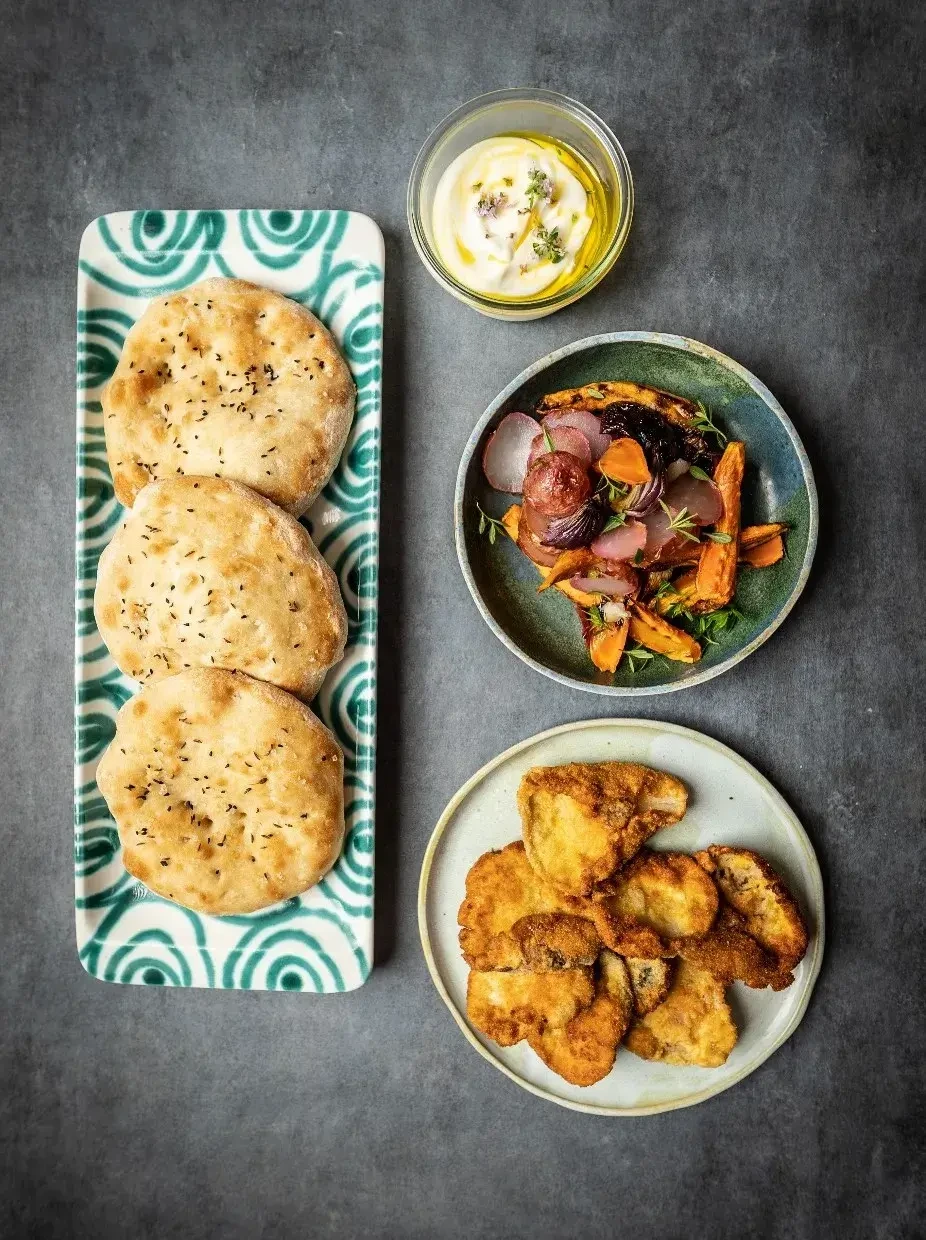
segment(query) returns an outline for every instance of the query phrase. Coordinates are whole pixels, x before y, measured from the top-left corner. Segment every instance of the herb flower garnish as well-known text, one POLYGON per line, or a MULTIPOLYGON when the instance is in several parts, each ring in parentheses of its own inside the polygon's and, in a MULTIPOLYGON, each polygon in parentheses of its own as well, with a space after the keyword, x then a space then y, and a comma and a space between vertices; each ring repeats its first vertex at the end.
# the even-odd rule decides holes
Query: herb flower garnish
POLYGON ((492 195, 482 194, 478 200, 475 208, 477 215, 483 218, 497 218, 498 211, 507 205, 508 199, 505 193, 501 192, 492 195))
POLYGON ((530 170, 526 194, 529 205, 532 209, 540 201, 551 201, 554 187, 552 179, 541 168, 534 168, 530 170))

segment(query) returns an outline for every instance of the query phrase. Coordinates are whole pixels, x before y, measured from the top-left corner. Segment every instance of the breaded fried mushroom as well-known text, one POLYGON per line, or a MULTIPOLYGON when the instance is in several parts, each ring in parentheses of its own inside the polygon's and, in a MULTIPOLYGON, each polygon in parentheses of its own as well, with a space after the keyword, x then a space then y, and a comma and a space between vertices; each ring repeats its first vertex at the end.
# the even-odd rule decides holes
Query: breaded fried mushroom
POLYGON ((531 768, 522 778, 517 795, 526 852, 532 867, 565 895, 588 896, 627 862, 654 832, 681 819, 687 804, 687 792, 679 780, 635 763, 604 762, 531 768))
POLYGON ((471 866, 466 879, 466 897, 459 908, 460 942, 464 958, 471 968, 484 971, 520 968, 524 962, 521 948, 509 932, 516 921, 528 915, 566 911, 562 897, 529 865, 522 841, 514 841, 503 849, 485 853, 471 866))
POLYGON ((631 953, 653 957, 677 954, 667 945, 668 940, 706 934, 714 921, 719 903, 718 893, 711 878, 695 860, 683 853, 643 850, 610 884, 611 894, 605 899, 592 903, 596 925, 604 942, 612 948, 626 936, 628 924, 646 928, 662 941, 654 950, 631 953))
POLYGON ((633 994, 635 1016, 643 1016, 658 1007, 668 995, 675 968, 674 962, 670 960, 629 957, 624 960, 630 978, 633 994))
POLYGON ((535 972, 543 972, 594 965, 601 947, 601 942, 594 924, 584 917, 562 913, 536 913, 520 918, 511 928, 511 935, 521 951, 525 968, 535 972))
POLYGON ((570 1083, 579 1086, 589 1086, 603 1079, 612 1069, 619 1045, 629 1025, 633 1010, 633 993, 628 972, 620 957, 606 950, 601 953, 595 972, 595 996, 590 1006, 578 1014, 565 1026, 527 1034, 529 1044, 551 1070, 570 1083))
POLYGON ((793 980, 790 970, 783 970, 774 956, 768 952, 747 932, 744 919, 729 906, 723 904, 709 933, 701 938, 677 939, 670 945, 678 956, 692 964, 707 970, 724 986, 738 979, 751 988, 760 989, 770 986, 775 992, 787 988, 793 980))
POLYGON ((626 1047, 641 1058, 679 1065, 718 1067, 725 1062, 736 1043, 737 1033, 730 1009, 725 999, 724 986, 708 972, 682 960, 679 964, 667 998, 646 1016, 634 1021, 625 1040, 626 1047))
POLYGON ((696 859, 713 878, 723 897, 743 919, 746 931, 764 948, 775 956, 782 971, 790 971, 803 959, 808 943, 807 929, 797 904, 780 877, 763 857, 751 850, 712 844, 706 851, 696 854, 696 859))
POLYGON ((529 1033, 562 1028, 593 1001, 595 991, 592 970, 587 968, 543 973, 505 971, 487 972, 470 971, 467 990, 467 1016, 474 1026, 501 1046, 511 1046, 527 1037, 529 1033))

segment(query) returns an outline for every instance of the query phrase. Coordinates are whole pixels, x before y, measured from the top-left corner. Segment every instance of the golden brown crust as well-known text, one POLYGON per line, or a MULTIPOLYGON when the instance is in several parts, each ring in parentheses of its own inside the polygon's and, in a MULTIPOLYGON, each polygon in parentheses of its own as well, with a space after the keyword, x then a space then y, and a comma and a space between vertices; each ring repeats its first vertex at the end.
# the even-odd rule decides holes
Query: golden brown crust
POLYGON ((247 484, 293 514, 301 515, 324 485, 341 455, 353 417, 355 388, 348 368, 328 330, 310 311, 276 292, 242 280, 213 278, 174 294, 156 297, 127 335, 120 361, 102 396, 107 452, 117 498, 129 507, 149 480, 189 473, 228 477, 247 484))
POLYGON ((698 414, 697 406, 683 398, 657 389, 625 381, 613 382, 602 381, 577 388, 567 389, 546 395, 538 402, 537 412, 541 414, 563 408, 579 409, 599 414, 611 404, 626 402, 642 405, 659 413, 672 423, 685 427, 691 427, 698 414))
POLYGON ((803 959, 808 943, 808 932, 799 908, 781 878, 766 860, 753 850, 712 844, 705 852, 696 854, 697 861, 710 872, 723 897, 743 918, 746 930, 764 948, 775 956, 782 971, 789 972, 803 959))
POLYGON ((464 958, 471 968, 481 971, 490 971, 520 968, 524 962, 521 948, 510 932, 512 927, 519 919, 531 914, 569 912, 561 896, 533 870, 527 859, 523 842, 518 839, 502 849, 485 853, 471 866, 466 879, 466 896, 459 909, 460 942, 464 958))
MULTIPOLYGON (((693 858, 683 853, 644 850, 613 880, 612 893, 608 898, 594 903, 595 921, 603 940, 610 944, 629 922, 649 929, 663 941, 691 936, 702 936, 708 932, 717 913, 719 898, 712 879, 693 858)), ((673 951, 664 949, 651 953, 633 953, 656 956, 673 955, 673 951)))
POLYGON ((532 768, 522 777, 517 796, 526 851, 530 864, 556 888, 571 896, 588 896, 627 862, 655 831, 682 818, 688 796, 680 781, 635 763, 607 762, 599 763, 571 763, 558 766, 532 768))
POLYGON ((616 955, 604 950, 596 967, 595 996, 591 1004, 561 1028, 548 1027, 541 1031, 532 1030, 528 1034, 528 1043, 549 1068, 569 1083, 582 1087, 590 1086, 604 1078, 612 1070, 619 1045, 628 1028, 633 1010, 633 993, 625 963, 616 955))
POLYGON ((467 990, 467 1017, 474 1026, 501 1046, 511 1046, 524 1039, 531 1033, 564 1026, 594 999, 594 986, 592 970, 588 968, 542 973, 511 971, 470 971, 467 990))
POLYGON ((520 948, 525 968, 537 972, 551 971, 565 968, 588 967, 595 963, 602 944, 593 923, 584 917, 563 913, 533 913, 520 918, 511 926, 511 936, 520 948))
POLYGON ((200 912, 216 914, 248 913, 299 894, 318 882, 337 860, 343 841, 343 757, 332 735, 302 702, 282 690, 235 671, 194 668, 145 687, 118 712, 115 737, 99 763, 96 780, 118 826, 126 869, 158 894, 200 912))
POLYGON ((673 960, 629 957, 625 960, 632 987, 634 1003, 634 1011, 637 1016, 644 1016, 661 1004, 668 995, 675 968, 673 960))
POLYGON ((299 522, 248 487, 226 479, 180 475, 148 485, 100 558, 94 604, 98 627, 120 670, 140 681, 152 682, 194 666, 214 666, 240 670, 310 700, 317 692, 328 669, 342 658, 347 635, 347 619, 336 578, 299 522))
POLYGON ((730 1009, 725 999, 723 985, 708 972, 682 960, 679 964, 667 998, 648 1014, 634 1021, 625 1040, 626 1047, 639 1057, 672 1064, 717 1067, 725 1062, 736 1043, 737 1033, 730 1009))
POLYGON ((782 969, 776 958, 747 933, 744 920, 728 905, 722 904, 714 924, 705 937, 676 939, 670 946, 681 958, 708 971, 722 984, 727 985, 737 979, 752 988, 770 987, 777 991, 787 988, 794 979, 790 971, 782 969))

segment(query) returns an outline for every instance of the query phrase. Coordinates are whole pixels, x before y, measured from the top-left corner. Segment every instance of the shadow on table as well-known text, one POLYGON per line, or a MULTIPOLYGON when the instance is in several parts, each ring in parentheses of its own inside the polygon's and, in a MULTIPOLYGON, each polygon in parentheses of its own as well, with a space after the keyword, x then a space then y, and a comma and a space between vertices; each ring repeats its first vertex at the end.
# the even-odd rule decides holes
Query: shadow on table
POLYGON ((398 651, 403 600, 402 551, 404 532, 403 474, 405 321, 402 300, 395 292, 404 285, 404 260, 396 235, 384 230, 386 262, 383 356, 381 486, 381 512, 390 514, 381 524, 380 538, 377 704, 377 754, 374 927, 374 967, 384 964, 391 956, 395 943, 400 785, 401 690, 398 651))

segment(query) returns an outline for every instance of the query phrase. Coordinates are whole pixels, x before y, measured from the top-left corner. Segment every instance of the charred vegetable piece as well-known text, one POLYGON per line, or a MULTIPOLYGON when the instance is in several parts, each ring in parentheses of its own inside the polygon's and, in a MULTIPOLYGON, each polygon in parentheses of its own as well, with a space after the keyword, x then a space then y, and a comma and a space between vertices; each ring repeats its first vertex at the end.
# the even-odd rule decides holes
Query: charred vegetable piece
POLYGON ((537 592, 543 592, 561 581, 570 577, 594 563, 594 556, 587 548, 563 551, 548 572, 544 573, 544 579, 537 592))
POLYGON ((693 569, 681 575, 676 581, 669 584, 668 588, 659 591, 649 604, 661 616, 670 615, 677 609, 686 609, 696 596, 696 570, 693 569))
POLYGON ((524 482, 523 494, 537 512, 547 517, 562 517, 572 515, 588 498, 592 489, 587 469, 584 463, 569 452, 555 451, 540 456, 529 469, 524 482))
POLYGON ((751 548, 740 551, 740 560, 754 568, 769 567, 780 561, 784 555, 784 543, 781 535, 776 535, 772 538, 751 548))
POLYGON ((725 449, 714 475, 714 482, 720 491, 723 504, 723 512, 715 527, 715 533, 726 536, 727 542, 709 541, 702 550, 697 569, 697 608, 702 611, 716 610, 725 606, 732 600, 735 590, 739 545, 741 493, 745 467, 745 444, 732 440, 725 449))
POLYGON ((634 438, 619 438, 614 440, 598 461, 597 466, 600 472, 612 480, 633 485, 649 483, 652 477, 643 448, 634 438))
POLYGON ((542 413, 555 409, 569 408, 583 409, 600 414, 610 405, 621 403, 631 403, 647 408, 660 414, 669 421, 684 427, 690 426, 699 415, 698 406, 692 402, 654 388, 623 381, 603 381, 577 388, 567 389, 546 395, 538 402, 537 411, 542 413))
POLYGON ((675 661, 690 663, 697 662, 701 657, 701 648, 697 641, 687 633, 671 624, 643 603, 635 603, 631 609, 630 635, 644 647, 675 661))
POLYGON ((542 541, 546 544, 559 549, 569 550, 588 545, 595 540, 604 528, 611 514, 604 504, 595 496, 591 496, 585 503, 569 516, 550 519, 542 541))
MULTIPOLYGON (((602 594, 588 593, 574 589, 568 581, 563 580, 557 583, 556 588, 581 608, 593 607, 602 601, 602 594)), ((511 505, 500 520, 510 538, 520 546, 519 537, 522 509, 520 505, 511 505)), ((551 570, 539 564, 535 564, 542 578, 551 570)))
POLYGON ((592 631, 588 640, 589 653, 594 666, 602 671, 612 673, 616 671, 624 650, 630 625, 626 621, 620 624, 606 624, 592 631))
POLYGON ((740 550, 740 558, 743 558, 743 552, 754 548, 785 534, 788 529, 787 523, 779 523, 748 526, 741 528, 739 540, 740 550))

